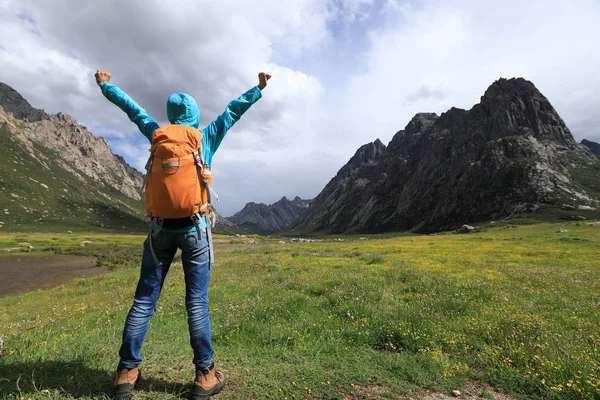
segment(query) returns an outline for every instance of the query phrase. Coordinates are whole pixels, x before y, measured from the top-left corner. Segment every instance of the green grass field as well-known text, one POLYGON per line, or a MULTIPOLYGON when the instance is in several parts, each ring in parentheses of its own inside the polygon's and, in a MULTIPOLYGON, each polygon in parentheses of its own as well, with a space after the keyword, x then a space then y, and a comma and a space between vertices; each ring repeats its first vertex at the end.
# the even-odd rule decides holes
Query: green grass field
MULTIPOLYGON (((469 235, 406 236, 315 243, 218 246, 210 293, 216 365, 227 370, 231 384, 216 398, 224 399, 394 399, 409 395, 416 399, 424 388, 445 393, 473 382, 486 382, 515 397, 526 399, 600 399, 600 226, 572 223, 497 227, 469 235), (562 225, 569 233, 555 233, 562 225)), ((62 253, 95 255, 114 271, 96 278, 75 280, 53 289, 0 299, 0 398, 15 399, 109 398, 122 328, 134 291, 143 236, 124 236, 28 235, 0 236, 0 248, 27 239, 39 251, 46 247, 62 253), (94 243, 82 248, 79 243, 87 238, 94 243)), ((145 343, 142 371, 145 378, 134 399, 177 399, 186 396, 193 374, 184 300, 183 273, 179 259, 170 271, 145 343)), ((481 398, 493 398, 483 390, 481 398)))

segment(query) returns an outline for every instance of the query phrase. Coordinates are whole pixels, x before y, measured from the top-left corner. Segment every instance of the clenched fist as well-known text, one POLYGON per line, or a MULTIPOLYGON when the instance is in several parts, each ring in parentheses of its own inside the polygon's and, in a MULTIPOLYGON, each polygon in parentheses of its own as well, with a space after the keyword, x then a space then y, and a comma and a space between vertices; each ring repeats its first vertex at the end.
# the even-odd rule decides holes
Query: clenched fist
POLYGON ((261 72, 258 74, 259 80, 259 84, 257 85, 260 90, 262 90, 267 86, 267 82, 271 77, 271 75, 267 72, 261 72))
POLYGON ((100 70, 97 70, 95 74, 96 81, 99 87, 103 82, 109 82, 111 77, 111 75, 109 72, 100 70))

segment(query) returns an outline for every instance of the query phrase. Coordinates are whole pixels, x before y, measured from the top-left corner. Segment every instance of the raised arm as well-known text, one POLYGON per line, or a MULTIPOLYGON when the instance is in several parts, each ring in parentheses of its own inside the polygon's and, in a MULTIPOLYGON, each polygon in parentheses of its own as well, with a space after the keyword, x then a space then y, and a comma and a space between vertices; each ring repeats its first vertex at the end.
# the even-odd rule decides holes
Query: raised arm
POLYGON ((95 76, 97 84, 101 89, 104 96, 128 115, 129 119, 138 126, 139 129, 150 142, 152 141, 152 133, 160 127, 151 116, 130 97, 118 87, 109 83, 111 76, 109 72, 97 70, 95 76))
POLYGON ((203 134, 203 144, 205 161, 210 165, 212 157, 220 145, 227 132, 253 104, 262 97, 262 90, 267 86, 267 82, 272 76, 264 71, 259 74, 259 84, 246 92, 237 99, 230 102, 227 106, 223 114, 222 114, 208 126, 202 130, 203 134))

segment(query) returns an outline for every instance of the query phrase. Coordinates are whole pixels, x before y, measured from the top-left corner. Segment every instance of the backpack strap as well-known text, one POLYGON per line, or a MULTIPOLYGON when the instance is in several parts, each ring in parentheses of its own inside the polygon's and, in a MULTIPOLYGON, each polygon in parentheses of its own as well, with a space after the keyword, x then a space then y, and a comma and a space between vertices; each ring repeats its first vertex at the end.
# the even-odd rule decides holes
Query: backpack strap
MULTIPOLYGON (((197 166, 200 172, 200 181, 206 188, 208 192, 208 203, 201 205, 201 210, 206 209, 206 215, 208 215, 208 210, 207 206, 210 206, 212 203, 212 197, 216 198, 217 202, 219 201, 219 197, 215 190, 212 187, 208 180, 201 178, 207 176, 212 176, 211 172, 207 165, 203 160, 199 149, 192 153, 194 157, 197 166)), ((216 218, 212 222, 212 227, 214 227, 216 223, 216 218)))
POLYGON ((203 170, 204 166, 204 165, 201 154, 200 153, 200 148, 192 153, 194 157, 196 164, 201 171, 203 170))
POLYGON ((146 187, 149 175, 151 171, 153 162, 154 153, 154 149, 149 149, 150 155, 147 162, 145 166, 146 173, 144 177, 144 179, 141 190, 144 191, 146 187))
MULTIPOLYGON (((207 211, 206 215, 207 223, 207 238, 209 246, 209 252, 210 266, 212 267, 214 263, 214 253, 212 236, 211 219, 210 215, 207 211)), ((214 222, 213 220, 212 226, 214 226, 214 222)))
POLYGON ((153 244, 152 242, 154 237, 156 237, 162 228, 164 223, 164 218, 153 217, 150 221, 149 226, 148 241, 151 254, 157 266, 160 267, 160 263, 157 257, 153 248, 153 244))
POLYGON ((208 193, 208 203, 211 204, 212 204, 212 198, 213 196, 217 199, 217 203, 219 201, 219 197, 215 190, 213 189, 211 184, 206 180, 202 180, 202 184, 207 187, 208 193))
POLYGON ((190 217, 194 223, 198 236, 198 240, 201 240, 201 232, 200 223, 203 223, 203 229, 206 228, 207 239, 209 246, 209 258, 211 268, 214 263, 214 253, 213 246, 211 225, 209 213, 207 208, 207 212, 205 214, 207 222, 205 226, 202 219, 201 213, 197 213, 190 217))

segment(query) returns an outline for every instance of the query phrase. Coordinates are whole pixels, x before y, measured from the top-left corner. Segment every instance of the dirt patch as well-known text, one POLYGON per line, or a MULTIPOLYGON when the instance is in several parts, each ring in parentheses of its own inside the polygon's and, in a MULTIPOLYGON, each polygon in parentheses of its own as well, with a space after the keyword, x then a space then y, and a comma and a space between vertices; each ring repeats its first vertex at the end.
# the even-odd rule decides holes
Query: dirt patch
POLYGON ((461 393, 457 397, 450 392, 446 393, 424 390, 421 392, 412 394, 406 397, 400 397, 404 400, 446 400, 451 399, 474 400, 517 400, 517 399, 502 393, 488 384, 480 382, 471 382, 464 387, 456 389, 461 393))
POLYGON ((23 254, 12 255, 0 257, 0 291, 0 298, 24 293, 35 290, 52 288, 72 279, 96 276, 108 272, 107 267, 97 267, 95 258, 91 257, 43 255, 23 254))
POLYGON ((600 226, 600 221, 595 221, 597 222, 591 222, 585 223, 585 225, 594 226, 600 226))
POLYGON ((384 398, 384 394, 389 392, 389 390, 385 385, 374 384, 372 385, 365 385, 367 386, 356 385, 355 388, 360 394, 359 398, 346 395, 343 400, 359 400, 363 399, 382 400, 389 398, 389 396, 384 398))

